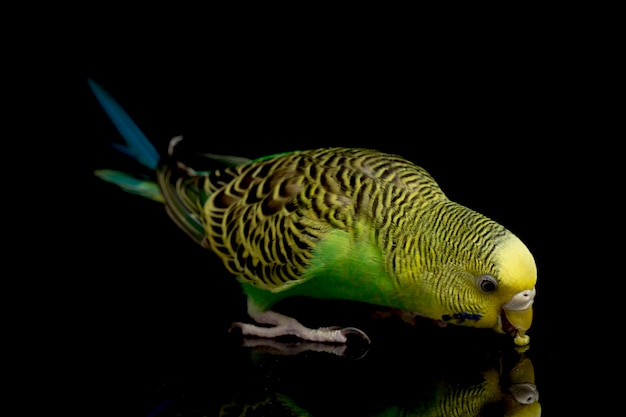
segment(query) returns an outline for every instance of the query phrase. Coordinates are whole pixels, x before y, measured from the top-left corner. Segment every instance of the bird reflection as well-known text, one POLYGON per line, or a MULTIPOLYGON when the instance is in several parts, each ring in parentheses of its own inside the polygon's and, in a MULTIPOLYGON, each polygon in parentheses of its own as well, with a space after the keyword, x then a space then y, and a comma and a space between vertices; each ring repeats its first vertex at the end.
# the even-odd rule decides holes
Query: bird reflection
POLYGON ((532 362, 526 353, 515 350, 480 356, 468 348, 466 357, 460 347, 457 356, 449 356, 454 349, 440 350, 441 355, 426 349, 427 357, 402 361, 400 356, 374 359, 375 351, 357 361, 333 360, 318 362, 324 355, 328 358, 328 346, 319 349, 319 345, 305 346, 301 343, 295 344, 249 340, 246 344, 250 347, 256 366, 265 376, 259 380, 258 390, 246 390, 238 393, 220 408, 218 416, 336 416, 355 415, 377 417, 413 416, 506 417, 532 417, 542 415, 532 362), (285 360, 290 354, 298 360, 285 360))

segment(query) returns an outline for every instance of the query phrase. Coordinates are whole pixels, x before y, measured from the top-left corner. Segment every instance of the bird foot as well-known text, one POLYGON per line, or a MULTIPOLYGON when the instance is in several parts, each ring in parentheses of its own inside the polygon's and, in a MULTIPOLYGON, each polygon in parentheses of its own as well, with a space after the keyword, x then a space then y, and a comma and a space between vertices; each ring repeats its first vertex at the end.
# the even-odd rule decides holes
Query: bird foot
POLYGON ((285 336, 294 336, 304 341, 324 343, 347 343, 349 335, 355 335, 364 341, 369 345, 371 341, 367 335, 362 331, 353 327, 325 327, 314 329, 306 327, 293 318, 269 310, 253 316, 253 319, 258 323, 269 326, 260 326, 248 323, 236 322, 231 325, 230 331, 236 328, 240 329, 244 336, 251 336, 270 339, 285 336))

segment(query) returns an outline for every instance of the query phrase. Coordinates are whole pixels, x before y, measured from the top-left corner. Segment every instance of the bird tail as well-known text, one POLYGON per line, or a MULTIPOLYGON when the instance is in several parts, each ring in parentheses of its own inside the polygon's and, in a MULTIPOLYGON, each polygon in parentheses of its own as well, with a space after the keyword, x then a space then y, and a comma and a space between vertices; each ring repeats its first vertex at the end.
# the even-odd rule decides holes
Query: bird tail
MULTIPOLYGON (((124 140, 125 144, 111 143, 114 148, 138 162, 152 172, 156 171, 160 158, 158 152, 143 133, 116 100, 94 81, 89 78, 88 83, 94 95, 124 140)), ((94 172, 96 176, 103 180, 117 185, 127 192, 135 194, 160 202, 165 202, 156 182, 151 178, 145 178, 120 171, 108 169, 99 169, 94 172)))
POLYGON ((161 157, 152 144, 117 101, 90 78, 88 83, 94 95, 121 135, 125 144, 112 144, 117 150, 130 157, 149 170, 150 176, 129 174, 125 172, 108 169, 95 170, 95 175, 105 181, 115 184, 127 192, 145 197, 165 204, 166 209, 172 220, 194 240, 202 246, 205 233, 202 218, 203 203, 209 198, 214 189, 208 177, 214 170, 236 166, 250 162, 248 158, 211 154, 195 155, 193 168, 181 162, 174 154, 174 148, 182 139, 181 135, 173 138, 170 142, 167 154, 161 157))

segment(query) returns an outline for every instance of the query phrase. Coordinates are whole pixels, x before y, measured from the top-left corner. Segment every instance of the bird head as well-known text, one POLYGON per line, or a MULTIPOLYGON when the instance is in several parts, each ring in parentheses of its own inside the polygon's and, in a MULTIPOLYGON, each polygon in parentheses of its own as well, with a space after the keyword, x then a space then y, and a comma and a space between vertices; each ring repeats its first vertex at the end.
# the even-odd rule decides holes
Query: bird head
POLYGON ((497 243, 492 247, 488 256, 490 262, 484 262, 484 250, 479 250, 466 257, 467 262, 461 263, 453 260, 445 264, 437 271, 435 280, 449 285, 441 285, 435 293, 440 302, 438 314, 442 321, 465 326, 493 329, 497 332, 511 335, 516 345, 523 346, 529 344, 529 337, 525 334, 532 324, 533 314, 532 306, 536 292, 535 287, 537 276, 535 261, 529 250, 515 235, 507 231, 505 235, 497 239, 497 243))
POLYGON ((530 338, 525 334, 531 325, 533 317, 532 306, 536 291, 537 272, 534 258, 524 243, 512 233, 497 223, 477 213, 455 204, 449 204, 438 218, 459 218, 453 228, 440 221, 441 228, 432 227, 433 233, 423 234, 422 251, 416 259, 423 259, 413 271, 419 271, 417 278, 405 280, 412 283, 416 291, 405 295, 405 301, 409 296, 415 300, 409 311, 446 323, 479 328, 491 328, 497 332, 511 334, 516 344, 522 346, 528 344, 530 338))

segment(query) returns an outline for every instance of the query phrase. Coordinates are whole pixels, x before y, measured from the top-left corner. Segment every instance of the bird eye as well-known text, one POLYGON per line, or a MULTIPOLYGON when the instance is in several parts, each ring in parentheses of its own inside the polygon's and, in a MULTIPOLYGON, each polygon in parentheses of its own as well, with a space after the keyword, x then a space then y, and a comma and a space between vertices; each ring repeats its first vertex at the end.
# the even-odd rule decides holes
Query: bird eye
POLYGON ((493 276, 485 274, 479 277, 477 282, 479 287, 483 292, 488 293, 495 291, 498 287, 498 285, 497 281, 493 276))

